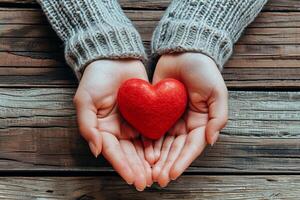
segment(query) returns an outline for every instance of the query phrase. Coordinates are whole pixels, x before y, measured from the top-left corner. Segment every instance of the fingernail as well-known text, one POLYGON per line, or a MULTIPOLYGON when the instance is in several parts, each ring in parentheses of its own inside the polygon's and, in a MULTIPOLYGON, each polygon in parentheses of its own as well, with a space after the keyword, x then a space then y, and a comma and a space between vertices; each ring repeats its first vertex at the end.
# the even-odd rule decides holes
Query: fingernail
POLYGON ((93 144, 93 142, 89 142, 89 146, 91 151, 96 158, 99 156, 99 151, 96 146, 96 145, 93 144))
POLYGON ((133 183, 134 182, 130 182, 126 181, 128 185, 132 185, 133 183))
POLYGON ((161 184, 160 183, 160 187, 164 188, 167 187, 168 183, 169 183, 169 181, 161 184))
POLYGON ((178 179, 180 175, 178 175, 174 177, 170 177, 171 180, 174 181, 178 179))
POLYGON ((137 188, 136 186, 136 190, 140 192, 141 192, 145 189, 137 188))
POLYGON ((213 135, 211 145, 212 147, 216 142, 218 138, 219 134, 219 132, 217 132, 213 135))

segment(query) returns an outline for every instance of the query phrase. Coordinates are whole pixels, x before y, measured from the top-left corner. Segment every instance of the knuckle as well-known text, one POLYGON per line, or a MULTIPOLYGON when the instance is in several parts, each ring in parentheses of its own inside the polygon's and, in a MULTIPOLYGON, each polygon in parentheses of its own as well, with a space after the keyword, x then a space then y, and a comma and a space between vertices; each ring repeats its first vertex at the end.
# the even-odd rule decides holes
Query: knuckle
POLYGON ((224 87, 224 94, 228 99, 228 93, 229 95, 227 87, 225 85, 224 87))
POLYGON ((221 120, 221 125, 223 129, 227 124, 228 120, 229 119, 227 113, 221 120))
POLYGON ((103 148, 104 153, 109 156, 110 155, 114 155, 115 152, 115 150, 116 152, 115 147, 109 146, 105 146, 107 147, 103 148))
POLYGON ((78 128, 81 135, 86 138, 86 137, 90 137, 92 136, 94 131, 92 127, 90 127, 85 124, 79 124, 78 128))
POLYGON ((79 124, 78 128, 81 135, 86 135, 87 129, 88 128, 84 125, 81 125, 79 124))
POLYGON ((219 95, 225 97, 223 98, 228 98, 228 90, 225 84, 222 84, 222 85, 216 88, 216 91, 219 95))
POLYGON ((194 154, 198 153, 199 149, 200 149, 196 143, 195 145, 195 142, 191 140, 188 140, 186 144, 188 146, 190 150, 190 153, 191 151, 193 155, 194 154))
POLYGON ((79 103, 80 99, 78 93, 76 93, 73 98, 73 104, 77 105, 79 103))
POLYGON ((194 154, 198 156, 200 154, 200 150, 199 146, 191 142, 189 147, 191 152, 193 153, 191 154, 194 154))

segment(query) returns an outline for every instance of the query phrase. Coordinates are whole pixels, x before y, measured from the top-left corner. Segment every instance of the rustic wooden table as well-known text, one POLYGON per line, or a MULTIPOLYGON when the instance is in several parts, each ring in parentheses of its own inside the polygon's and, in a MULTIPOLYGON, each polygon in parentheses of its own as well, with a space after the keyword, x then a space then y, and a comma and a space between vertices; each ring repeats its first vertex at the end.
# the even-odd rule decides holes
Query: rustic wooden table
MULTIPOLYGON (((227 127, 223 130, 219 141, 213 148, 208 147, 201 157, 197 159, 181 178, 166 188, 153 187, 140 194, 131 187, 126 185, 113 171, 103 158, 95 159, 90 154, 86 144, 78 133, 72 101, 76 86, 75 78, 64 62, 61 43, 50 27, 37 4, 32 0, 0 0, 0 180, 0 199, 98 199, 102 200, 127 199, 294 199, 300 199, 300 0, 270 0, 255 22, 249 26, 244 35, 235 47, 235 53, 226 66, 223 74, 230 92, 230 119, 227 127)), ((149 46, 152 31, 170 0, 119 0, 123 8, 141 33, 146 46, 149 46)))

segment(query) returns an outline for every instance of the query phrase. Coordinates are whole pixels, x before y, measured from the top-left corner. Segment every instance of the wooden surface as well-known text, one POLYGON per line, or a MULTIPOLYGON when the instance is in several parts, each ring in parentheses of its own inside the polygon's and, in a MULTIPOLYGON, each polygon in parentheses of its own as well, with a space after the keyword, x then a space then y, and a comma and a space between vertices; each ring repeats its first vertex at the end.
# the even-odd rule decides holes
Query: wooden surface
POLYGON ((109 176, 79 177, 26 177, 0 178, 0 199, 14 199, 16 198, 24 200, 37 199, 55 199, 64 200, 68 199, 89 200, 99 199, 102 200, 168 200, 172 199, 189 200, 196 200, 208 199, 212 200, 229 199, 295 199, 299 199, 300 181, 300 176, 282 176, 278 175, 252 176, 235 176, 233 175, 227 176, 190 175, 181 177, 178 181, 172 183, 166 188, 162 189, 155 185, 151 188, 141 193, 137 192, 136 190, 120 181, 118 177, 109 176))
MULTIPOLYGON (((14 89, 0 89, 0 111, 1 115, 0 122, 0 147, 3 160, 0 159, 0 171, 25 170, 33 171, 44 170, 52 170, 59 171, 63 170, 94 171, 112 170, 107 165, 103 168, 104 159, 93 159, 85 144, 80 138, 76 128, 75 112, 72 103, 72 96, 76 90, 70 88, 34 89, 14 89)), ((300 123, 300 92, 261 92, 230 91, 230 112, 229 123, 223 131, 219 141, 213 148, 208 147, 202 157, 198 159, 188 171, 201 172, 216 172, 220 173, 227 172, 238 173, 245 172, 249 173, 260 172, 268 173, 273 172, 300 173, 300 157, 299 153, 300 137, 299 131, 300 123)))
MULTIPOLYGON (((233 88, 276 88, 287 88, 292 89, 300 87, 300 27, 300 12, 267 11, 262 13, 252 25, 246 30, 244 35, 235 47, 235 52, 232 58, 226 65, 223 74, 228 87, 233 88)), ((38 8, 6 8, 4 7, 0 9, 0 66, 4 67, 0 72, 0 86, 4 87, 11 86, 19 87, 17 86, 40 87, 55 86, 74 87, 76 84, 70 70, 66 70, 62 53, 58 53, 58 49, 62 52, 61 43, 38 8), (7 75, 13 76, 7 79, 7 75)), ((126 10, 127 15, 131 18, 142 35, 145 45, 149 50, 151 35, 163 12, 162 10, 149 11, 131 10, 126 10)), ((145 2, 141 0, 141 5, 145 2)))
MULTIPOLYGON (((72 100, 77 84, 71 71, 64 62, 62 44, 50 27, 35 0, 0 0, 0 176, 0 199, 185 199, 299 199, 300 193, 300 24, 300 0, 270 0, 258 17, 246 30, 243 36, 235 46, 234 54, 226 65, 223 75, 230 92, 230 113, 228 125, 222 132, 218 143, 213 147, 208 147, 201 157, 197 159, 182 177, 164 189, 154 186, 143 193, 136 192, 132 187, 128 186, 115 174, 110 166, 103 158, 95 159, 90 155, 87 145, 78 133, 72 100)), ((122 6, 141 34, 148 52, 152 33, 170 0, 119 0, 122 6)))

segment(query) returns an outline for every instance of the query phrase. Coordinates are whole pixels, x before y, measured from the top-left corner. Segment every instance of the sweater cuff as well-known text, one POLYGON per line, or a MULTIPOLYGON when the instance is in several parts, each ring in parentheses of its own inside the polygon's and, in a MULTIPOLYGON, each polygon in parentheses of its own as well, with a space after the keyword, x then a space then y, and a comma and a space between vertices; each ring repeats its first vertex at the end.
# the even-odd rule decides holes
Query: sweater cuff
POLYGON ((123 12, 117 0, 38 0, 47 17, 55 31, 64 42, 65 48, 65 55, 66 61, 71 67, 75 73, 78 79, 80 79, 86 66, 92 62, 99 59, 112 59, 129 58, 145 60, 146 56, 141 38, 133 25, 123 12))
POLYGON ((85 30, 80 30, 68 40, 66 41, 65 48, 65 57, 67 62, 73 69, 78 79, 80 79, 86 66, 92 62, 96 60, 103 59, 113 59, 128 58, 139 59, 145 62, 146 58, 146 54, 144 50, 143 44, 139 34, 134 27, 124 27, 120 26, 118 27, 112 26, 104 28, 95 26, 85 30))
POLYGON ((152 53, 160 55, 169 53, 186 52, 197 52, 202 53, 212 58, 221 70, 224 64, 229 58, 232 54, 233 42, 230 37, 226 32, 219 29, 214 28, 202 22, 189 22, 189 23, 182 21, 177 22, 169 20, 166 20, 160 23, 154 34, 152 44, 152 53))

